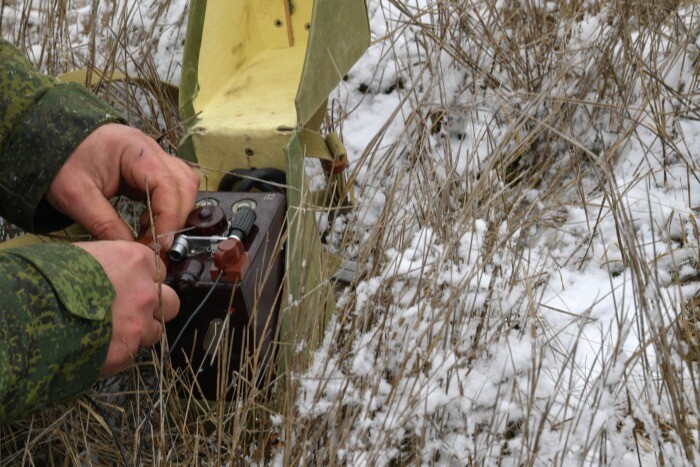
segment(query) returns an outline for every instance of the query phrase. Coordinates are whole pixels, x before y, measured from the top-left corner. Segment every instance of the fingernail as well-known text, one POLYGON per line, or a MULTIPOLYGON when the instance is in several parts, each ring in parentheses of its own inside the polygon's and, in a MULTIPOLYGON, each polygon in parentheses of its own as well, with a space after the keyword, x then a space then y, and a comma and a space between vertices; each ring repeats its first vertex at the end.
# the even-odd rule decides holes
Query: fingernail
POLYGON ((173 244, 175 235, 173 232, 169 232, 171 233, 166 234, 164 241, 164 245, 162 245, 166 248, 171 248, 169 247, 173 244))

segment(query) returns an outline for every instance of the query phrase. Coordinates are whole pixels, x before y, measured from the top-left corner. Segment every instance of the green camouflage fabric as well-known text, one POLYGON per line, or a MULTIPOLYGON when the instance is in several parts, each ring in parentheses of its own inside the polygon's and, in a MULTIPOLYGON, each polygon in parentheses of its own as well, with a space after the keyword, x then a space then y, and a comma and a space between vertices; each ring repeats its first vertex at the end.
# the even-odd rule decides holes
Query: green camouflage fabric
POLYGON ((28 231, 48 232, 63 228, 70 224, 70 220, 53 210, 43 198, 51 182, 67 158, 82 141, 97 127, 105 123, 125 121, 119 114, 90 93, 87 89, 80 85, 61 83, 55 79, 40 75, 15 47, 0 39, 0 168, 0 216, 28 231))
MULTIPOLYGON (((67 244, 40 244, 27 248, 7 249, 0 252, 0 426, 15 420, 31 411, 71 397, 87 389, 98 379, 111 336, 111 304, 114 298, 113 287, 99 264, 83 250, 67 244)), ((97 127, 107 122, 123 122, 122 118, 83 87, 73 84, 62 84, 55 80, 39 75, 16 48, 0 40, 0 216, 29 231, 49 231, 66 226, 69 221, 50 207, 43 198, 57 172, 76 147, 97 127)))
POLYGON ((5 251, 0 256, 0 270, 4 280, 0 280, 0 354, 0 424, 6 424, 37 408, 73 397, 92 385, 98 378, 105 359, 111 335, 110 305, 115 296, 109 280, 104 272, 89 255, 77 247, 66 244, 39 244, 31 247, 5 251))

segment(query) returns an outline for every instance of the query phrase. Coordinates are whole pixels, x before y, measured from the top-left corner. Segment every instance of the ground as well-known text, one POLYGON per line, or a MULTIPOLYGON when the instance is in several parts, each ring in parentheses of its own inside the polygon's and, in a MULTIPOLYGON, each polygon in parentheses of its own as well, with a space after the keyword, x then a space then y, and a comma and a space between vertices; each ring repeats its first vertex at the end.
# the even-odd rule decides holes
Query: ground
MULTIPOLYGON (((260 445, 229 434, 195 444, 201 458, 233 455, 260 463, 432 464, 533 464, 690 465, 698 462, 700 395, 698 321, 700 238, 697 222, 700 194, 700 7, 690 1, 481 1, 369 0, 372 46, 330 97, 328 125, 344 137, 356 183, 358 209, 330 225, 330 244, 340 255, 366 265, 367 276, 339 294, 339 310, 309 368, 295 372, 294 411, 265 415, 276 442, 260 456, 260 445)), ((54 74, 93 61, 102 68, 111 56, 120 68, 178 83, 186 20, 187 2, 65 2, 44 0, 22 21, 22 3, 3 1, 2 35, 23 45, 39 68, 54 74)), ((161 444, 152 456, 181 461, 194 451, 169 450, 161 444)), ((133 442, 133 429, 118 434, 125 446, 133 442)), ((169 127, 165 111, 150 125, 169 127)))

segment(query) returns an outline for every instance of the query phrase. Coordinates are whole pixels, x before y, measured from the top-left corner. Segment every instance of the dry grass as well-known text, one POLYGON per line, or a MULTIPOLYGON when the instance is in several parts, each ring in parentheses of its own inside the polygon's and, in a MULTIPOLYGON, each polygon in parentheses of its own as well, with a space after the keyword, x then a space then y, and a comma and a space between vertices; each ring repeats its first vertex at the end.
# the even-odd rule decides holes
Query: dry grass
MULTIPOLYGON (((367 280, 338 293, 341 306, 311 369, 293 368, 285 376, 291 390, 282 396, 284 413, 273 413, 261 393, 250 392, 233 406, 178 400, 179 380, 166 363, 159 400, 151 414, 149 395, 161 367, 146 354, 126 376, 101 384, 89 397, 32 416, 0 431, 1 463, 134 463, 143 442, 142 463, 210 463, 279 462, 285 464, 571 464, 639 462, 678 465, 699 462, 698 286, 674 251, 698 250, 697 226, 693 235, 698 150, 683 123, 699 120, 700 9, 690 2, 640 0, 504 1, 370 2, 375 22, 386 19, 387 33, 375 39, 375 51, 396 68, 366 79, 351 75, 334 100, 328 124, 349 134, 354 112, 385 94, 396 96, 396 108, 353 165, 359 192, 360 208, 331 229, 332 248, 368 266, 367 280), (688 205, 660 224, 652 198, 638 200, 637 186, 672 191, 682 170, 688 205), (602 270, 611 288, 594 297, 587 311, 552 299, 585 278, 602 270), (636 171, 624 164, 634 147, 636 171), (673 81, 681 71, 687 79, 673 81)), ((41 68, 55 74, 76 66, 124 69, 148 79, 156 77, 157 26, 134 27, 135 4, 86 2, 81 41, 69 34, 79 2, 42 0, 27 4, 3 0, 2 34, 29 48, 41 68)), ((99 92, 125 109, 134 121, 172 150, 181 135, 175 107, 158 88, 145 93, 135 87, 104 85, 99 92)), ((153 26, 171 4, 159 2, 153 26)))

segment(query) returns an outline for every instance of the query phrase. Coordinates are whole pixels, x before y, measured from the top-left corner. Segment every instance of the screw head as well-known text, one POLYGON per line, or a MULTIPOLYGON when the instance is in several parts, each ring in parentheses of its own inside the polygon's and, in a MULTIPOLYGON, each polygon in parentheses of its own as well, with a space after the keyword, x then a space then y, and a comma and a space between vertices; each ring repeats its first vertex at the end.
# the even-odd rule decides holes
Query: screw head
POLYGON ((207 207, 202 207, 199 211, 198 218, 201 220, 206 220, 211 218, 213 214, 211 208, 207 207))

